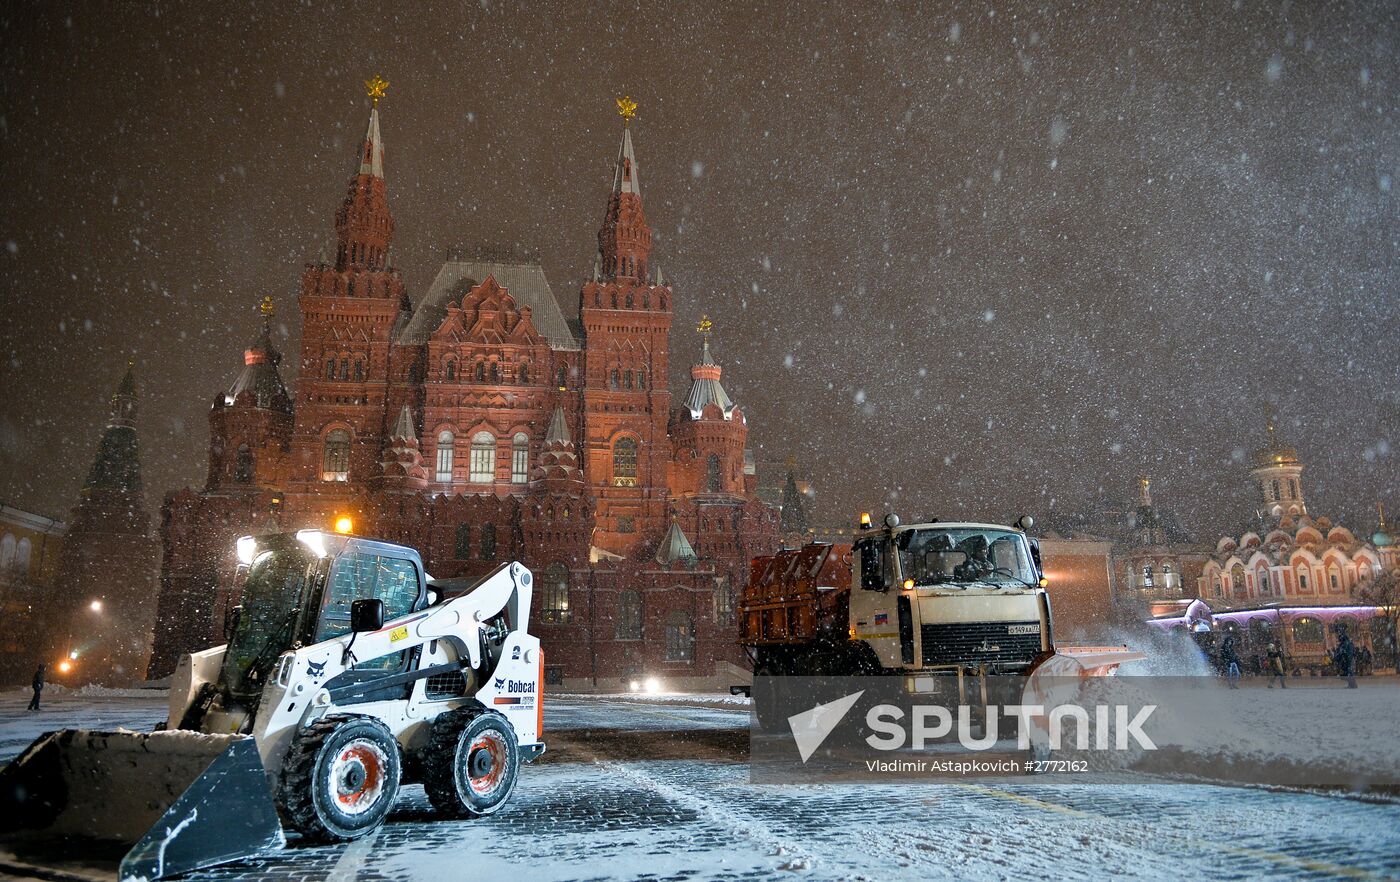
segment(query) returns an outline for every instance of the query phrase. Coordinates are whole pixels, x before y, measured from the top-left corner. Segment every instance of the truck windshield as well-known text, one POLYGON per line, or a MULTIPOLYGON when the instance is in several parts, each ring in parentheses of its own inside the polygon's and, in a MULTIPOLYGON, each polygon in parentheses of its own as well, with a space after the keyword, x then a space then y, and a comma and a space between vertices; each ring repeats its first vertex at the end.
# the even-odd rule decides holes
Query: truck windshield
POLYGON ((988 584, 1006 587, 1035 587, 1038 578, 1029 556, 1023 535, 1015 531, 984 528, 949 528, 908 529, 896 538, 903 577, 914 581, 916 586, 947 584, 953 585, 988 584))
POLYGON ((244 584, 239 621, 230 641, 224 660, 223 681, 234 694, 260 693, 269 668, 292 643, 297 615, 302 606, 309 566, 314 558, 310 551, 297 544, 261 552, 250 567, 244 584))

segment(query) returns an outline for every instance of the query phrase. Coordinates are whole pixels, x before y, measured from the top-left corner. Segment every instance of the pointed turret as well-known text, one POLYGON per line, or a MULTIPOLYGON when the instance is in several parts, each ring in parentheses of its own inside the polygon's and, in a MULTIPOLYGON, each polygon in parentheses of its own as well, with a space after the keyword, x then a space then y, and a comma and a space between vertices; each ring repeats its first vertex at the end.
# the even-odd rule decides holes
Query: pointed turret
POLYGON ((657 562, 667 566, 679 562, 684 564, 696 562, 697 556, 690 542, 677 522, 673 519, 667 532, 658 547, 656 558, 657 562))
POLYGON ((636 103, 625 97, 617 101, 620 114, 624 117, 624 129, 615 168, 614 178, 604 222, 598 236, 602 262, 602 279, 609 281, 624 280, 643 284, 649 277, 648 269, 652 232, 647 225, 643 210, 639 184, 639 171, 630 131, 630 122, 635 114, 636 103))
POLYGON ((406 403, 401 410, 390 439, 396 441, 405 440, 412 441, 416 447, 418 441, 414 429, 412 415, 409 407, 406 403))
POLYGON ((552 415, 546 438, 546 446, 559 444, 571 446, 572 442, 562 407, 556 407, 552 415))
POLYGON ((384 170, 384 149, 376 103, 389 85, 377 76, 366 83, 367 93, 373 102, 365 137, 359 155, 357 172, 350 182, 347 196, 335 214, 338 243, 336 269, 341 270, 349 268, 380 270, 386 267, 388 248, 393 236, 394 222, 388 206, 384 170))
POLYGON ((140 493, 142 486, 139 462, 139 448, 135 427, 137 407, 133 364, 128 363, 127 369, 111 400, 109 420, 99 443, 97 454, 84 485, 84 493, 94 490, 110 490, 140 493))

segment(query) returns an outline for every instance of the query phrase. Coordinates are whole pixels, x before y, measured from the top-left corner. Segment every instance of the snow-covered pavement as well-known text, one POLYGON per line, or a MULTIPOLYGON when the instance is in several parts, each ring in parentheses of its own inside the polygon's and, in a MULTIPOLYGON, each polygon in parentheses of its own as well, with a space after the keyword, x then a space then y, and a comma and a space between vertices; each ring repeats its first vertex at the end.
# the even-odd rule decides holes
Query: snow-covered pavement
MULTIPOLYGON (((803 879, 1210 878, 1400 878, 1400 806, 1333 796, 1178 783, 1101 785, 1012 778, 993 782, 779 786, 750 784, 747 766, 747 714, 740 705, 573 697, 549 700, 546 723, 550 754, 524 771, 509 810, 483 821, 436 821, 419 787, 407 787, 393 818, 373 839, 336 847, 294 847, 272 858, 213 870, 191 878, 225 882, 377 880, 441 882, 457 879, 601 880, 608 879, 757 879, 792 874, 803 879)), ((0 700, 0 742, 11 755, 31 732, 69 724, 138 726, 160 717, 161 704, 146 698, 57 698, 39 726, 9 694, 0 700)), ((103 873, 81 868, 75 878, 104 878, 103 873)))

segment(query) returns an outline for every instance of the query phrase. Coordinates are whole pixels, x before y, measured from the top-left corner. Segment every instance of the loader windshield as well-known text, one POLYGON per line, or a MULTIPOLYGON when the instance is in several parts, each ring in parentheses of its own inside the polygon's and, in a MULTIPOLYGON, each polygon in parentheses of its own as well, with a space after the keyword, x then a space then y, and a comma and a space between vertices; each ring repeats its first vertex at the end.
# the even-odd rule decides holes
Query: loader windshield
POLYGON ((1015 531, 984 528, 948 528, 910 529, 897 536, 903 578, 913 580, 916 586, 947 585, 961 587, 976 584, 1008 588, 1035 587, 1038 578, 1023 535, 1015 531))
POLYGON ((297 616, 302 607, 307 578, 314 556, 299 543, 291 543, 263 551, 253 562, 245 580, 238 623, 230 640, 224 663, 223 681, 234 695, 247 695, 261 692, 268 671, 277 658, 293 642, 297 616))

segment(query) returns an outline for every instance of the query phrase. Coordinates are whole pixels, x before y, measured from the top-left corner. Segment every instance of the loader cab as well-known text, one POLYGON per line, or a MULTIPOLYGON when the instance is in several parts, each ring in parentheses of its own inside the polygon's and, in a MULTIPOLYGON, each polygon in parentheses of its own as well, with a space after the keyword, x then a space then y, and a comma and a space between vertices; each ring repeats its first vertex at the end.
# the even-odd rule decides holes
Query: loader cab
MULTIPOLYGON (((220 679, 230 696, 247 701, 260 694, 278 657, 289 649, 342 636, 351 630, 351 608, 356 600, 372 598, 383 601, 385 621, 422 609, 428 601, 421 560, 415 551, 395 544, 313 530, 241 538, 238 543, 239 562, 246 567, 241 603, 230 616, 227 651, 220 679)), ((379 673, 403 668, 408 662, 406 653, 380 658, 365 666, 379 673)))

